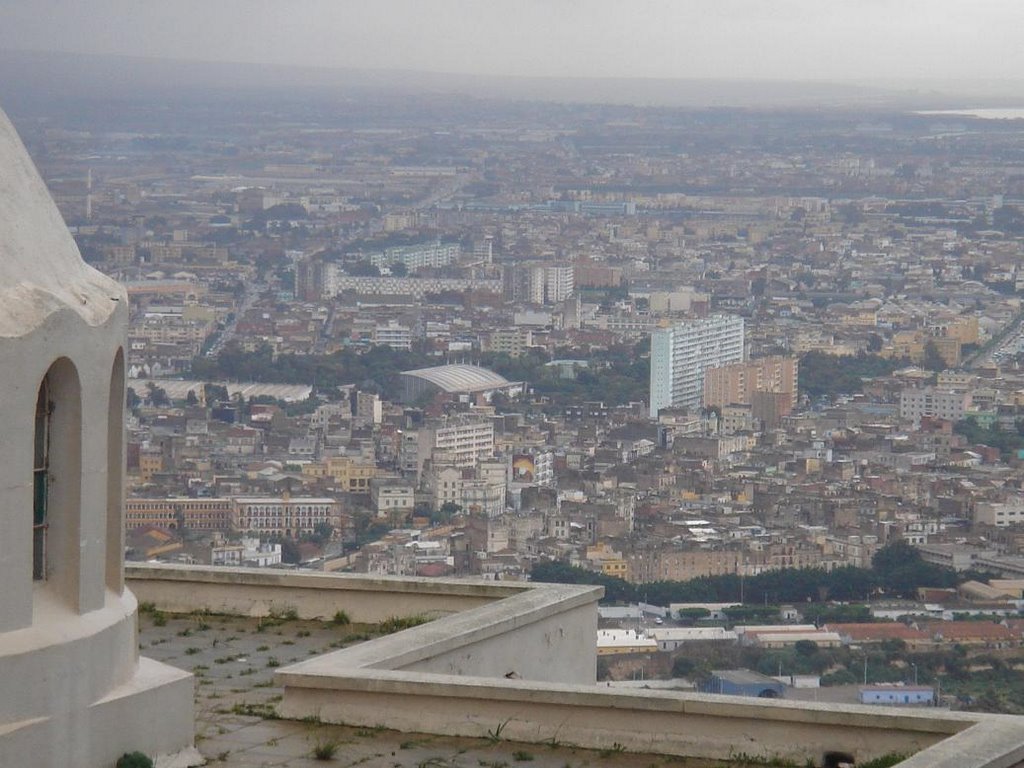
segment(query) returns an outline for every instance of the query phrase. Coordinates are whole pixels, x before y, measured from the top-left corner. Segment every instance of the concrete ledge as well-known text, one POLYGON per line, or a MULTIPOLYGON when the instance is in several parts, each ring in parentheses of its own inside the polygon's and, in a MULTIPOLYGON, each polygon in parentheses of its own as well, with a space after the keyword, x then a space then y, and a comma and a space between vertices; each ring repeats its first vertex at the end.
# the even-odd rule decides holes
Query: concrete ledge
POLYGON ((450 614, 431 623, 282 668, 275 677, 286 689, 278 711, 282 716, 431 733, 480 737, 498 733, 504 738, 533 742, 553 741, 589 748, 722 759, 737 755, 816 762, 830 749, 850 753, 859 761, 891 753, 914 754, 902 764, 910 768, 1009 768, 1024 760, 1024 718, 967 713, 769 700, 656 690, 620 690, 594 685, 596 610, 601 588, 560 585, 390 579, 267 571, 135 566, 128 569, 128 581, 142 600, 153 600, 161 609, 190 611, 199 608, 252 615, 288 607, 309 618, 328 617, 341 608, 357 621, 372 621, 394 616, 450 614))
MULTIPOLYGON (((589 633, 578 638, 592 646, 597 624, 588 620, 601 593, 600 588, 556 585, 542 588, 526 590, 507 598, 373 641, 313 658, 288 667, 289 672, 324 673, 332 675, 340 669, 371 667, 383 669, 413 669, 423 662, 433 661, 465 648, 476 647, 482 652, 489 640, 513 641, 529 627, 534 654, 539 655, 554 643, 564 644, 567 633, 581 634, 581 629, 589 633), (538 631, 536 624, 554 619, 551 630, 560 636, 556 640, 538 631), (571 613, 583 608, 579 620, 569 620, 571 613)), ((501 676, 513 670, 519 678, 541 676, 538 680, 564 676, 564 671, 536 665, 537 658, 514 659, 530 646, 506 649, 506 658, 499 667, 494 666, 495 658, 483 660, 485 666, 494 667, 490 673, 501 676), (529 670, 536 667, 532 675, 529 670)), ((581 671, 582 679, 593 684, 596 672, 596 654, 573 643, 569 651, 588 660, 586 668, 581 671)), ((574 659, 562 659, 563 663, 575 667, 574 659)), ((580 677, 572 674, 571 679, 579 681, 580 677)), ((474 674, 464 669, 461 674, 474 674)))
MULTIPOLYGON (((402 671, 390 672, 368 669, 346 670, 344 675, 292 671, 318 658, 282 669, 276 677, 286 685, 327 691, 366 692, 432 696, 440 698, 481 699, 509 702, 661 712, 678 715, 705 715, 730 718, 755 718, 759 720, 796 723, 812 722, 820 726, 883 728, 936 734, 943 736, 959 733, 987 717, 983 714, 952 712, 937 709, 903 710, 863 705, 842 705, 775 700, 658 690, 633 690, 627 693, 600 686, 543 683, 521 680, 445 676, 402 671)), ((1020 718, 1008 718, 1021 726, 1020 718)))
POLYGON ((900 763, 901 768, 964 768, 968 766, 980 768, 1012 768, 1024 762, 1024 737, 1022 733, 1022 718, 1009 716, 989 715, 971 727, 900 763))
POLYGON ((355 622, 375 623, 397 616, 425 615, 431 617, 453 614, 533 589, 532 584, 476 580, 432 579, 428 580, 394 577, 366 577, 348 574, 296 572, 283 570, 149 564, 130 564, 125 567, 126 582, 140 602, 157 604, 162 610, 185 613, 200 610, 237 615, 267 616, 275 612, 294 610, 301 619, 328 619, 341 609, 355 622))

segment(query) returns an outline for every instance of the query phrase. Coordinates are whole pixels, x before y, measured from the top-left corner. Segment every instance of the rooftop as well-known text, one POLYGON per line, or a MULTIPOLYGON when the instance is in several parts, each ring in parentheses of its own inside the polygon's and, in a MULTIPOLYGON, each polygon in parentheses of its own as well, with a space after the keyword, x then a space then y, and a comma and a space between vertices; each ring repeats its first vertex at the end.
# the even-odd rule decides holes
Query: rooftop
MULTIPOLYGON (((317 747, 336 746, 335 765, 402 768, 511 765, 527 761, 538 768, 560 768, 598 763, 609 768, 625 768, 635 765, 637 755, 614 749, 599 751, 557 744, 536 745, 502 739, 451 737, 367 727, 278 719, 275 708, 282 698, 283 688, 274 682, 275 669, 280 665, 377 637, 390 627, 377 624, 339 624, 280 616, 259 618, 202 613, 167 614, 145 605, 140 614, 140 647, 146 655, 195 674, 196 746, 208 761, 229 768, 300 768, 324 764, 312 755, 317 747)), ((652 755, 644 757, 645 766, 673 765, 674 758, 652 755)), ((722 765, 719 760, 699 760, 686 763, 699 768, 722 765)))
POLYGON ((535 760, 539 765, 580 766, 610 760, 615 765, 659 765, 684 759, 690 766, 726 765, 742 754, 761 764, 819 764, 826 752, 839 750, 861 762, 886 755, 913 755, 899 764, 907 768, 986 768, 1017 765, 1024 757, 1019 718, 928 708, 898 711, 876 706, 746 698, 663 690, 624 690, 595 684, 596 603, 601 588, 561 585, 354 576, 252 569, 134 565, 127 567, 127 583, 145 604, 142 638, 146 654, 197 672, 197 745, 204 754, 235 766, 308 766, 316 744, 335 743, 344 763, 386 767, 498 765, 535 760), (412 616, 432 620, 382 637, 380 632, 417 623, 412 616), (340 609, 358 625, 332 620, 340 609))
POLYGON ((488 369, 477 366, 465 364, 453 364, 406 371, 401 375, 415 377, 425 380, 447 392, 476 392, 508 386, 511 382, 500 375, 488 369))

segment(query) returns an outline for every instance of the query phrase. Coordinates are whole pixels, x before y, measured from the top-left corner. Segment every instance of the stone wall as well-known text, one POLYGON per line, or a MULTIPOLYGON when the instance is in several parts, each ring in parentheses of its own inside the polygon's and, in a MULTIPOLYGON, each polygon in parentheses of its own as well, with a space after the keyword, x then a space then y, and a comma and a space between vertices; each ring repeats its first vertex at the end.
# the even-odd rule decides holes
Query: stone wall
POLYGON ((596 604, 602 589, 582 586, 411 579, 384 579, 271 571, 132 566, 128 574, 130 587, 163 610, 191 610, 196 606, 254 615, 288 604, 304 616, 332 616, 335 604, 360 621, 421 613, 451 614, 419 626, 279 669, 276 680, 286 689, 278 711, 284 718, 305 718, 406 731, 542 742, 551 741, 596 749, 723 759, 745 757, 819 763, 830 750, 849 754, 859 762, 890 753, 913 755, 901 764, 913 768, 1010 768, 1024 760, 1024 718, 957 712, 766 700, 658 690, 623 690, 596 684, 596 604))

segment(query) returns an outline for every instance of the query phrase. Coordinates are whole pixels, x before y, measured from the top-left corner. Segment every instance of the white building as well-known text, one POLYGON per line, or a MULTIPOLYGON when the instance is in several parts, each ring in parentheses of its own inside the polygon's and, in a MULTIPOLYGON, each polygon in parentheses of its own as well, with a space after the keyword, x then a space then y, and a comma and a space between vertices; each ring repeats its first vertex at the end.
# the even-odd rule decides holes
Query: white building
POLYGON ((1024 523, 1024 500, 1019 498, 1000 503, 988 502, 977 502, 974 515, 974 524, 1002 527, 1024 523))
POLYGON ((437 421, 420 430, 421 449, 419 453, 421 461, 429 456, 436 460, 458 467, 474 467, 478 461, 494 456, 494 426, 491 421, 469 416, 454 416, 437 421))
POLYGON ((376 346, 386 346, 396 349, 409 351, 412 345, 412 330, 393 319, 386 323, 375 325, 372 340, 376 346))
POLYGON ((551 265, 544 267, 545 273, 545 299, 547 304, 552 304, 564 301, 573 295, 574 287, 574 267, 571 263, 566 265, 551 265))
POLYGON ((431 489, 433 505, 437 510, 447 504, 454 504, 470 514, 491 518, 501 515, 505 511, 507 496, 507 465, 502 461, 482 461, 473 469, 461 469, 450 466, 437 466, 427 479, 427 485, 431 489))
POLYGON ((959 391, 951 389, 940 389, 933 387, 903 389, 900 395, 900 419, 918 424, 923 416, 955 421, 962 420, 973 403, 970 391, 959 391))
POLYGON ((150 755, 178 753, 193 747, 192 675, 138 655, 136 599, 124 584, 122 503, 125 466, 124 411, 128 300, 125 288, 86 265, 11 123, 0 111, 0 388, 4 392, 0 452, 0 688, 0 765, 75 768, 110 766, 124 753, 138 749, 150 755))
POLYGON ((370 494, 371 504, 378 518, 384 518, 399 517, 411 514, 415 506, 415 490, 411 482, 388 478, 375 478, 370 480, 370 494))
POLYGON ((708 369, 744 360, 744 320, 739 316, 715 315, 707 318, 685 321, 666 328, 655 329, 651 335, 650 416, 655 419, 662 408, 679 408, 700 409, 703 397, 704 372, 708 369))
POLYGON ((371 276, 355 276, 345 274, 340 264, 327 264, 324 269, 324 294, 331 297, 346 291, 367 295, 402 295, 420 298, 428 294, 451 292, 462 293, 469 291, 480 291, 500 294, 502 285, 500 280, 468 278, 434 278, 371 276))
POLYGON ((369 256, 370 263, 379 268, 386 268, 398 263, 403 264, 410 272, 423 268, 433 268, 442 267, 456 262, 461 254, 461 249, 458 243, 444 243, 438 241, 431 243, 419 244, 387 248, 383 252, 375 253, 369 256))

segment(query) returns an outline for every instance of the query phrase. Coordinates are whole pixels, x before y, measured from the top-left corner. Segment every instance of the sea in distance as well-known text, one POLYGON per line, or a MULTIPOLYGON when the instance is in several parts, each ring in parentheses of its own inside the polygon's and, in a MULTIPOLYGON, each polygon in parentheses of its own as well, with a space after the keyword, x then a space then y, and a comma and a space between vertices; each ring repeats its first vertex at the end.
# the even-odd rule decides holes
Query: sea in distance
POLYGON ((972 117, 980 119, 1005 120, 1024 119, 1024 108, 980 108, 976 109, 938 110, 919 110, 915 114, 928 115, 944 115, 951 116, 972 117))

